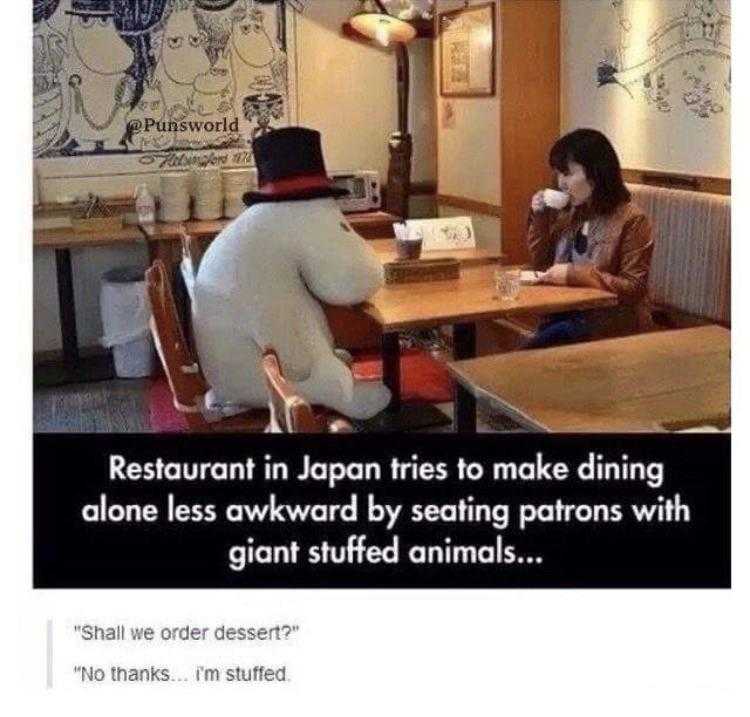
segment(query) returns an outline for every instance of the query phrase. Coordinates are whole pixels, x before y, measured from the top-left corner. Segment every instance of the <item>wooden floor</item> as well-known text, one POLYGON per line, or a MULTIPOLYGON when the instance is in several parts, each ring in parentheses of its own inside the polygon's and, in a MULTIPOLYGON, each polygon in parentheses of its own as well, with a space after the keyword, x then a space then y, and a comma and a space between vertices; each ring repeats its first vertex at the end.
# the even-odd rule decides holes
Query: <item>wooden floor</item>
MULTIPOLYGON (((149 420, 146 389, 149 383, 148 379, 117 380, 52 388, 35 388, 34 393, 34 432, 151 433, 149 420)), ((493 414, 480 405, 478 425, 478 432, 513 432, 521 430, 519 426, 498 414, 493 414)), ((452 415, 452 403, 438 405, 447 415, 452 415)), ((447 426, 427 432, 450 432, 452 428, 447 426)))

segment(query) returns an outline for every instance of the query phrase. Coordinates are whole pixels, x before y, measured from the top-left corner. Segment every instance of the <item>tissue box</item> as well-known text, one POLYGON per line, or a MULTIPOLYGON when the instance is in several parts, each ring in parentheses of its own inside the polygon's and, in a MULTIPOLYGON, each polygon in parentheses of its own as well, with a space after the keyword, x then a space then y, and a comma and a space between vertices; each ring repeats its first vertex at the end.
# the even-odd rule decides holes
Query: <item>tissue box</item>
POLYGON ((460 264, 457 259, 412 260, 389 262, 384 265, 385 284, 397 284, 427 281, 441 281, 458 279, 460 275, 460 264))

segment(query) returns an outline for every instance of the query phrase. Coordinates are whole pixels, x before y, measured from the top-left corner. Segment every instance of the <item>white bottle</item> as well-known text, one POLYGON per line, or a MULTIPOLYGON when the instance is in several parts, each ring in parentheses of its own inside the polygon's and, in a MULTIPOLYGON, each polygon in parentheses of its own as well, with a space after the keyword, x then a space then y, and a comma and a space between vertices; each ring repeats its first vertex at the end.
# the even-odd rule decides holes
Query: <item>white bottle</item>
POLYGON ((154 197, 150 193, 146 184, 139 184, 134 195, 136 200, 135 205, 139 224, 154 223, 156 210, 154 197))

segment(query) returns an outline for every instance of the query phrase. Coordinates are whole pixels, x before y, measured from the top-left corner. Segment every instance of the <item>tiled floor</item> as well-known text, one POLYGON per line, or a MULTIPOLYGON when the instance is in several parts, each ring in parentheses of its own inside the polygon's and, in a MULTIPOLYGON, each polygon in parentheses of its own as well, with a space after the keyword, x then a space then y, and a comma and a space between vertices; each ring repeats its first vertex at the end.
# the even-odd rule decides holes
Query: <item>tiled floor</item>
MULTIPOLYGON (((39 432, 71 432, 124 433, 151 432, 146 395, 147 379, 119 380, 52 388, 34 389, 34 431, 39 432)), ((498 432, 519 431, 519 427, 508 420, 480 408, 477 432, 498 432)), ((452 416, 453 403, 438 404, 447 415, 452 416)), ((449 426, 428 430, 428 432, 449 432, 453 429, 449 426)))
POLYGON ((116 380, 51 388, 37 388, 34 392, 34 431, 39 432, 74 432, 119 433, 150 432, 146 394, 147 379, 116 380))

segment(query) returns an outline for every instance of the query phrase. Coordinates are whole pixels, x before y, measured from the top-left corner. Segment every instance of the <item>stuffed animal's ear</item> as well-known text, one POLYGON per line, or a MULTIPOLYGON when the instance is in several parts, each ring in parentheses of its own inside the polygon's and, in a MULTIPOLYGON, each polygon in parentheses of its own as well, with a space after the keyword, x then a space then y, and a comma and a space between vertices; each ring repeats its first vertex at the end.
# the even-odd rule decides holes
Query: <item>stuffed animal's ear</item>
POLYGON ((271 348, 276 351, 284 374, 290 381, 302 381, 310 377, 313 364, 312 346, 309 339, 310 327, 306 326, 302 312, 293 305, 287 294, 275 291, 273 296, 256 297, 250 316, 250 325, 252 337, 262 350, 271 348))

